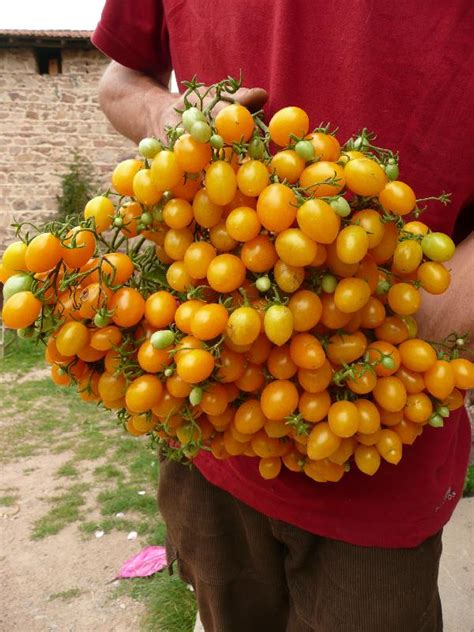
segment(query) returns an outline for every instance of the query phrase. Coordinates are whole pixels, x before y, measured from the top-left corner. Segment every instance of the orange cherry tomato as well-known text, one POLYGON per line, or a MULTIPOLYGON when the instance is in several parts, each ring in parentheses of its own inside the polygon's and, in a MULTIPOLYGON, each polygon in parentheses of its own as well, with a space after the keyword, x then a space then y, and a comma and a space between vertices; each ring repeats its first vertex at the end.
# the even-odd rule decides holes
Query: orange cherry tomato
POLYGON ((436 363, 437 359, 436 353, 432 346, 423 340, 414 338, 403 341, 400 345, 399 348, 402 364, 410 370, 418 372, 423 372, 427 371, 436 363))
POLYGON ((291 382, 287 380, 273 380, 263 389, 260 402, 263 413, 267 418, 275 420, 282 419, 293 413, 297 406, 298 402, 298 392, 295 385, 291 382))
POLYGON ((104 196, 96 196, 87 202, 84 211, 84 218, 86 219, 93 218, 96 232, 101 233, 108 229, 111 226, 113 218, 115 214, 115 208, 111 200, 104 196))
POLYGON ((384 170, 378 163, 371 159, 367 158, 357 158, 346 163, 344 170, 344 175, 347 187, 357 195, 366 196, 375 196, 380 194, 387 182, 387 177, 384 170))
POLYGON ((164 349, 155 349, 149 340, 145 340, 138 349, 137 360, 141 368, 147 373, 156 373, 162 371, 170 364, 172 359, 169 353, 170 348, 164 349))
POLYGON ((318 460, 329 457, 338 449, 341 443, 341 438, 334 433, 329 426, 328 422, 320 422, 312 429, 308 438, 307 449, 308 455, 310 459, 318 460))
POLYGON ((354 452, 354 460, 359 470, 368 475, 372 476, 376 473, 380 466, 381 459, 378 450, 372 446, 358 445, 354 452))
POLYGON ((380 377, 372 392, 375 400, 381 407, 390 412, 396 412, 401 410, 405 406, 407 399, 407 395, 405 387, 402 381, 395 377, 392 376, 388 377, 380 377))
POLYGON ((274 183, 267 186, 260 194, 257 204, 257 215, 263 227, 272 232, 279 233, 289 228, 293 223, 295 219, 297 210, 297 204, 296 197, 291 188, 283 184, 278 183, 274 183))
POLYGON ((234 197, 237 190, 237 179, 233 168, 228 162, 221 160, 217 160, 208 167, 205 177, 205 183, 207 194, 212 203, 222 206, 230 203, 234 197))
POLYGON ((405 406, 403 410, 404 416, 407 420, 416 423, 426 423, 433 411, 433 408, 431 400, 425 392, 419 392, 421 393, 408 394, 405 406))
POLYGON ((322 392, 316 393, 303 392, 300 396, 298 405, 298 409, 304 420, 313 423, 321 421, 327 416, 331 406, 331 399, 328 391, 324 390, 322 392))
POLYGON ((19 329, 27 327, 33 324, 40 314, 42 306, 41 302, 29 291, 20 291, 9 297, 3 306, 2 315, 3 322, 6 327, 13 329, 19 329))
POLYGON ((119 328, 113 325, 108 326, 91 331, 90 344, 92 348, 101 351, 107 351, 119 345, 122 339, 122 335, 119 328))
POLYGON ((193 349, 177 359, 177 374, 181 379, 190 384, 196 384, 208 378, 211 374, 214 368, 215 362, 214 358, 210 352, 203 349, 193 349))
POLYGON ((207 273, 207 279, 210 287, 218 292, 224 293, 231 292, 242 286, 245 276, 245 266, 240 258, 231 254, 222 254, 214 258, 209 265, 207 273))
POLYGON ((358 432, 364 434, 370 434, 374 433, 380 429, 380 415, 379 411, 373 402, 367 399, 359 398, 354 402, 359 414, 359 419, 358 432))
POLYGON ((436 295, 444 293, 449 288, 451 280, 451 277, 450 273, 442 263, 431 261, 422 263, 417 270, 417 277, 420 282, 423 289, 429 293, 436 295))
POLYGON ((388 294, 388 302, 390 307, 396 314, 405 315, 411 315, 418 311, 421 301, 420 295, 418 289, 409 283, 400 282, 402 283, 396 283, 390 287, 388 294))
POLYGON ((293 294, 289 301, 288 306, 293 315, 293 327, 296 332, 308 331, 317 325, 322 315, 322 305, 321 300, 317 294, 309 290, 299 290, 293 294))
POLYGON ((281 181, 285 180, 292 184, 296 183, 305 167, 305 161, 293 150, 284 150, 276 153, 272 158, 271 163, 271 167, 275 172, 281 181))
POLYGON ((340 219, 331 206, 325 201, 318 199, 312 199, 305 202, 298 208, 296 216, 298 224, 301 230, 312 239, 321 244, 330 244, 336 239, 340 225, 340 219))
POLYGON ((269 130, 272 141, 276 144, 282 147, 289 145, 291 142, 291 135, 295 136, 298 138, 304 138, 308 132, 309 126, 309 118, 306 112, 300 108, 295 106, 289 106, 279 110, 274 114, 269 123, 269 130))
POLYGON ((267 420, 263 412, 259 402, 255 399, 248 399, 239 406, 235 414, 234 423, 237 430, 242 433, 248 435, 254 434, 264 427, 267 420))
POLYGON ((62 243, 62 258, 66 265, 72 268, 79 268, 85 264, 94 254, 96 246, 96 241, 93 233, 94 232, 76 227, 69 231, 62 243))
POLYGON ((45 272, 53 268, 58 264, 62 257, 63 251, 60 240, 50 233, 41 233, 32 239, 27 246, 25 253, 25 264, 28 270, 35 272, 45 272))
POLYGON ((442 360, 437 360, 433 366, 424 373, 424 378, 426 390, 435 397, 442 400, 449 396, 456 385, 456 378, 454 369, 451 362, 449 362, 442 360))
POLYGON ((126 391, 125 396, 126 405, 129 411, 136 413, 143 413, 156 406, 159 402, 163 394, 163 387, 160 380, 156 376, 147 374, 135 379, 131 382, 126 391))
POLYGON ((215 383, 205 389, 199 406, 204 413, 211 415, 218 415, 223 413, 226 409, 228 405, 228 401, 227 392, 225 386, 221 384, 215 383))
POLYGON ((373 209, 365 209, 352 214, 352 222, 357 225, 359 225, 366 231, 368 242, 368 248, 373 248, 379 245, 382 240, 384 232, 384 225, 381 220, 381 216, 379 212, 373 209))
POLYGON ((223 137, 224 142, 229 144, 249 141, 252 135, 255 125, 253 118, 249 110, 245 107, 238 103, 234 103, 226 106, 220 110, 215 119, 216 132, 223 137))
POLYGON ((168 326, 173 321, 178 306, 175 297, 167 291, 159 291, 150 295, 147 299, 144 305, 144 314, 147 321, 154 327, 160 329, 168 326))
POLYGON ((269 173, 267 168, 264 163, 257 160, 249 160, 240 166, 237 172, 237 185, 240 191, 245 195, 249 197, 257 197, 269 183, 269 173))
POLYGON ((194 140, 190 134, 184 133, 176 141, 173 149, 178 166, 184 171, 190 173, 196 173, 202 170, 211 161, 212 153, 210 145, 206 143, 200 143, 194 140))
POLYGON ((115 168, 112 174, 112 184, 117 192, 124 196, 133 196, 133 180, 137 172, 143 167, 143 163, 139 160, 132 159, 128 159, 119 163, 115 168))
POLYGON ((302 388, 309 393, 319 393, 325 390, 331 383, 333 372, 331 366, 327 360, 326 360, 322 366, 315 370, 301 369, 298 370, 298 381, 302 388))
POLYGON ((416 197, 412 188, 403 182, 396 180, 388 182, 379 194, 379 200, 384 209, 389 212, 402 216, 411 212, 416 207, 416 197))
POLYGON ((330 161, 320 161, 311 164, 305 168, 300 177, 300 186, 306 188, 311 195, 317 198, 337 195, 344 187, 346 183, 344 169, 338 163, 330 161))
POLYGON ((179 185, 183 178, 184 172, 178 161, 177 157, 172 151, 166 150, 162 150, 154 156, 151 166, 151 177, 152 181, 158 190, 163 191, 170 190, 179 185))
POLYGON ((145 307, 145 301, 137 289, 126 287, 122 287, 114 293, 110 301, 110 310, 113 312, 112 319, 115 324, 121 327, 130 327, 138 323, 144 315, 145 307))
POLYGON ((210 303, 200 307, 193 315, 191 321, 191 333, 200 340, 210 340, 220 335, 225 331, 229 316, 227 309, 222 304, 216 303, 210 303))
POLYGON ((474 365, 471 361, 461 358, 451 360, 450 365, 454 374, 455 386, 459 389, 466 390, 474 388, 474 365))
POLYGON ((278 256, 273 243, 267 235, 260 235, 249 241, 245 242, 242 248, 240 256, 245 267, 252 272, 258 273, 265 272, 272 269, 278 260, 278 256))
POLYGON ((322 367, 326 360, 324 349, 318 339, 313 335, 305 333, 301 333, 293 336, 290 345, 290 354, 291 358, 298 368, 313 370, 322 367))
POLYGON ((402 443, 400 438, 397 433, 392 430, 385 429, 380 432, 380 437, 376 445, 378 451, 383 459, 392 464, 396 464, 402 459, 402 443))

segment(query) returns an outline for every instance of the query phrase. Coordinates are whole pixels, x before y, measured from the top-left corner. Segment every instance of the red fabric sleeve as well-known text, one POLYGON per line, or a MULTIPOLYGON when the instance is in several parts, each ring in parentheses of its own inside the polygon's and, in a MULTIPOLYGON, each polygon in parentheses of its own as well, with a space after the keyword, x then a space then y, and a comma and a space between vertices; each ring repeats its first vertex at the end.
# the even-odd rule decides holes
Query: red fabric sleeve
POLYGON ((93 44, 107 56, 126 67, 139 71, 151 76, 156 76, 171 71, 172 67, 169 46, 169 37, 161 0, 106 0, 100 21, 91 38, 93 44))

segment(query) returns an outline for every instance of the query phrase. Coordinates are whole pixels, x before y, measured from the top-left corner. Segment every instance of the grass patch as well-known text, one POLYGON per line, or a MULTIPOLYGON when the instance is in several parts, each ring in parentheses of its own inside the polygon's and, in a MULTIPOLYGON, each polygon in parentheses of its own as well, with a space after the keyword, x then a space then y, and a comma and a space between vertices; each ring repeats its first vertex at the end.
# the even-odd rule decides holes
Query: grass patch
POLYGON ((48 599, 49 601, 56 600, 61 600, 65 601, 77 598, 85 592, 81 589, 75 588, 71 588, 71 589, 64 591, 51 594, 48 599))
POLYGON ((56 477, 76 477, 80 474, 76 467, 75 467, 73 462, 66 462, 63 466, 59 467, 55 474, 56 477))
POLYGON ((48 500, 53 506, 43 517, 36 521, 34 527, 32 535, 32 539, 37 540, 51 535, 55 535, 66 526, 80 519, 81 515, 81 508, 85 503, 84 494, 91 486, 82 482, 73 486, 60 495, 49 499, 48 500))
POLYGON ((17 371, 26 372, 38 366, 40 360, 44 360, 44 346, 41 342, 37 344, 25 339, 20 339, 14 331, 7 330, 5 334, 6 351, 4 357, 0 362, 0 368, 4 371, 17 371))
POLYGON ((143 495, 139 495, 136 488, 127 486, 119 483, 116 489, 101 491, 97 498, 101 506, 101 511, 103 515, 114 515, 119 512, 136 511, 149 516, 156 516, 157 509, 155 497, 148 494, 143 495))
POLYGON ((18 496, 10 495, 6 495, 4 496, 0 496, 0 506, 7 507, 14 505, 18 498, 18 496))
MULTIPOLYGON (((60 454, 68 451, 67 462, 56 470, 55 477, 72 479, 67 489, 61 489, 46 501, 45 514, 34 524, 31 538, 36 540, 55 535, 69 524, 78 523, 78 532, 85 537, 94 537, 94 531, 138 532, 143 544, 164 545, 165 529, 157 510, 156 493, 159 465, 156 451, 150 449, 147 438, 133 438, 123 432, 113 414, 79 399, 74 388, 61 388, 39 373, 28 375, 31 370, 46 367, 43 357, 43 345, 36 346, 26 339, 10 343, 5 359, 0 361, 0 372, 12 373, 12 380, 0 384, 0 400, 6 422, 0 440, 1 461, 12 461, 37 454, 60 454), (74 481, 84 470, 83 462, 100 459, 104 461, 92 468, 93 483, 88 484, 74 481), (95 498, 96 508, 102 514, 99 519, 91 520, 84 510, 92 492, 95 498), (23 377, 19 386, 14 385, 14 377, 23 377), (123 518, 115 517, 120 511, 125 514, 123 518), (142 490, 146 491, 145 496, 137 493, 142 490)), ((172 577, 165 572, 149 578, 122 582, 118 590, 144 603, 147 611, 143 624, 144 631, 192 632, 196 613, 195 597, 176 575, 172 577)), ((50 600, 71 601, 83 593, 79 588, 71 589, 49 595, 50 600)), ((5 507, 15 503, 17 490, 4 488, 0 502, 5 507)), ((29 474, 38 468, 24 468, 22 473, 29 474)), ((15 336, 14 332, 8 332, 8 336, 15 336)))
POLYGON ((95 467, 94 474, 98 479, 103 480, 119 479, 122 480, 124 476, 123 472, 114 465, 110 463, 108 463, 101 466, 95 467))
POLYGON ((463 494, 463 496, 467 497, 474 496, 474 464, 470 464, 468 468, 466 478, 463 494))
POLYGON ((142 631, 147 632, 154 632, 161 630, 168 632, 193 632, 197 609, 194 595, 179 578, 176 574, 172 576, 165 570, 149 578, 125 580, 118 590, 126 593, 133 598, 145 603, 147 612, 142 623, 142 631))

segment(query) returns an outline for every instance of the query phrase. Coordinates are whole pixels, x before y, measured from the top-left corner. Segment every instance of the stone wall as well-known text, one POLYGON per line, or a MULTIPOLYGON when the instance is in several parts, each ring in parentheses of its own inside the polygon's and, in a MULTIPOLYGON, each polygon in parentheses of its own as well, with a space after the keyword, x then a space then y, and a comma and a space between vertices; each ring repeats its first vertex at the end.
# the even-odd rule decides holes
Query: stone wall
POLYGON ((76 151, 91 159, 100 182, 107 183, 115 163, 134 154, 134 145, 114 131, 99 108, 97 93, 98 81, 109 60, 96 50, 62 49, 62 73, 55 76, 38 74, 33 48, 0 49, 0 254, 12 234, 8 226, 14 220, 38 220, 53 216, 56 210, 56 196, 60 191, 60 179, 76 151))

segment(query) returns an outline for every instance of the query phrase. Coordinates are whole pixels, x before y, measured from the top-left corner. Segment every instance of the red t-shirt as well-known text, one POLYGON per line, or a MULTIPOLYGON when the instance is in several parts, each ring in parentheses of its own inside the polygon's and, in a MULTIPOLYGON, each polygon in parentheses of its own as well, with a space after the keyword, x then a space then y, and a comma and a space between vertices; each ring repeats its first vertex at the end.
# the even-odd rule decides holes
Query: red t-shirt
MULTIPOLYGON (((474 93, 472 47, 474 4, 469 0, 457 0, 450 3, 420 3, 409 0, 362 0, 358 2, 324 2, 320 0, 268 0, 232 2, 228 0, 107 0, 101 20, 91 41, 107 55, 123 65, 153 76, 174 69, 179 82, 194 75, 207 85, 242 72, 245 87, 261 86, 269 92, 269 101, 265 108, 268 116, 281 107, 295 104, 307 110, 313 127, 326 120, 339 127, 338 136, 342 141, 363 127, 377 132, 379 145, 400 150, 401 178, 413 186, 418 198, 452 191, 452 204, 447 208, 433 203, 422 219, 434 229, 452 233, 459 211, 474 199, 473 172, 474 156, 472 102, 474 93)), ((470 428, 464 409, 452 414, 442 430, 428 427, 412 447, 405 447, 402 461, 396 466, 384 463, 373 478, 353 469, 338 483, 318 484, 303 475, 284 470, 276 480, 264 481, 258 473, 257 459, 239 456, 222 462, 203 452, 194 462, 207 479, 259 511, 314 533, 364 546, 413 547, 446 524, 461 496, 470 445, 470 428)))

